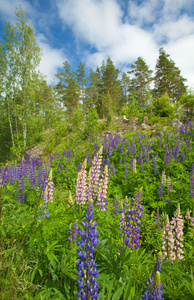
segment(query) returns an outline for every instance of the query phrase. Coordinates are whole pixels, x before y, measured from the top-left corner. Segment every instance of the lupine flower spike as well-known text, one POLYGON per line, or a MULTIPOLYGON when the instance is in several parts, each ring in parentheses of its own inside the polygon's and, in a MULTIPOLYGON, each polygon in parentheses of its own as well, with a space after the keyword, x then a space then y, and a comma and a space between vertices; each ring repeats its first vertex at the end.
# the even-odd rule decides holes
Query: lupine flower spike
POLYGON ((174 250, 173 252, 174 246, 174 237, 172 232, 172 228, 171 228, 168 215, 167 214, 166 221, 162 235, 162 247, 164 255, 164 258, 171 259, 174 257, 174 250))
POLYGON ((76 189, 76 203, 80 205, 84 205, 86 200, 86 168, 87 159, 85 159, 80 172, 79 171, 77 180, 76 189))
POLYGON ((184 253, 183 250, 184 247, 182 242, 183 240, 183 227, 184 223, 181 215, 180 208, 180 204, 178 204, 178 207, 176 212, 173 218, 172 217, 171 225, 173 230, 174 228, 174 251, 175 255, 173 259, 173 260, 177 258, 179 259, 183 259, 184 258, 183 253, 184 253))
POLYGON ((98 206, 101 208, 101 211, 105 211, 106 199, 107 190, 108 178, 108 166, 106 165, 105 164, 105 168, 104 172, 103 177, 100 181, 99 186, 98 196, 96 204, 98 206))
POLYGON ((98 292, 98 287, 99 283, 97 283, 96 279, 99 274, 98 270, 96 269, 97 265, 94 260, 93 253, 95 252, 95 248, 98 243, 98 238, 97 240, 98 233, 96 229, 97 223, 96 221, 92 222, 94 214, 93 207, 93 201, 91 198, 88 203, 88 206, 85 218, 81 223, 85 228, 85 232, 83 229, 79 229, 78 232, 80 234, 81 238, 77 241, 77 245, 81 247, 77 251, 80 260, 76 263, 77 273, 79 277, 77 281, 80 290, 77 294, 78 297, 82 299, 91 300, 97 299, 99 295, 98 292))
POLYGON ((162 290, 163 286, 161 283, 160 276, 162 261, 162 254, 160 251, 157 256, 156 263, 152 272, 152 277, 149 277, 147 283, 146 281, 146 285, 149 287, 146 290, 146 291, 142 297, 142 300, 163 300, 162 295, 163 295, 163 291, 162 290))

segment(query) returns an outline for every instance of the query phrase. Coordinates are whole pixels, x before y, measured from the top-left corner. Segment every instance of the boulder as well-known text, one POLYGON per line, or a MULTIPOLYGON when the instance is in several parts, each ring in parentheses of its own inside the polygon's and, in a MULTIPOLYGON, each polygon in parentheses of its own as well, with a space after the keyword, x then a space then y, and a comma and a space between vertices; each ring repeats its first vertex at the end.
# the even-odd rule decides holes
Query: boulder
POLYGON ((148 117, 146 116, 144 116, 142 120, 142 123, 147 125, 148 123, 148 117))
POLYGON ((127 119, 125 115, 123 115, 123 119, 122 117, 124 123, 129 123, 129 119, 127 119))

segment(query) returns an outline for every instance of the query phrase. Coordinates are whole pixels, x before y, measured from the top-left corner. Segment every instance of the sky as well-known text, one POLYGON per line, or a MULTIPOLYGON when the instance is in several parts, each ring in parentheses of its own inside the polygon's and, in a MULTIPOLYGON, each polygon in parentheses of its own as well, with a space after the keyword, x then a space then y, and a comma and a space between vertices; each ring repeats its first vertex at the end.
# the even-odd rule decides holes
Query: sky
POLYGON ((90 67, 94 70, 110 57, 116 67, 122 72, 130 71, 130 67, 140 56, 144 59, 150 69, 154 71, 160 48, 163 47, 166 52, 181 71, 181 75, 187 79, 186 85, 190 88, 194 88, 194 0, 0 0, 0 38, 1 40, 2 28, 7 20, 14 24, 16 20, 15 15, 16 8, 20 5, 25 12, 30 25, 34 30, 34 34, 38 44, 42 49, 43 53, 40 65, 40 71, 47 76, 47 82, 52 85, 56 83, 55 74, 62 70, 63 62, 67 60, 72 67, 71 71, 76 71, 80 61, 85 62, 86 72, 90 67))

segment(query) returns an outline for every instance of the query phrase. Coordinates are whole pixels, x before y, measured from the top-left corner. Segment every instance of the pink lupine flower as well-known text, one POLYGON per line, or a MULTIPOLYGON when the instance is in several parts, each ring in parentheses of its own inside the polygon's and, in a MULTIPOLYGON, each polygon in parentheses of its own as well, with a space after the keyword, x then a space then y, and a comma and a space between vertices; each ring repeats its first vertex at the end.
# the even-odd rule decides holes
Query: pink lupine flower
POLYGON ((186 215, 185 214, 185 219, 191 219, 191 216, 188 208, 186 215))
POLYGON ((166 180, 165 169, 162 173, 162 177, 161 182, 162 186, 164 186, 165 188, 166 184, 166 180))
POLYGON ((137 173, 136 168, 136 158, 133 158, 132 166, 133 172, 133 173, 137 173))
POLYGON ((107 189, 108 179, 108 167, 106 164, 105 167, 102 179, 100 180, 99 187, 98 195, 96 205, 101 207, 101 211, 104 211, 105 210, 106 200, 107 189))
POLYGON ((174 247, 175 255, 174 260, 175 258, 182 259, 184 258, 183 253, 184 255, 184 252, 182 248, 184 247, 182 243, 183 239, 182 237, 183 235, 183 228, 184 222, 181 215, 180 208, 180 204, 178 204, 178 207, 176 212, 175 213, 174 217, 172 218, 171 225, 173 230, 174 228, 174 247))
POLYGON ((175 258, 174 257, 174 238, 171 225, 170 224, 168 215, 167 214, 166 221, 162 235, 162 247, 164 254, 164 258, 171 259, 175 258))
POLYGON ((97 197, 98 192, 98 188, 100 173, 101 166, 102 160, 102 154, 103 146, 102 146, 95 157, 94 158, 92 162, 91 173, 91 179, 92 193, 92 197, 93 199, 97 197))
POLYGON ((48 185, 48 202, 51 202, 52 204, 53 200, 53 192, 54 186, 52 178, 52 170, 51 168, 48 178, 48 182, 47 187, 48 185))
POLYGON ((84 205, 86 200, 86 169, 86 165, 87 159, 85 159, 80 172, 79 171, 77 180, 76 189, 76 203, 80 205, 84 205))

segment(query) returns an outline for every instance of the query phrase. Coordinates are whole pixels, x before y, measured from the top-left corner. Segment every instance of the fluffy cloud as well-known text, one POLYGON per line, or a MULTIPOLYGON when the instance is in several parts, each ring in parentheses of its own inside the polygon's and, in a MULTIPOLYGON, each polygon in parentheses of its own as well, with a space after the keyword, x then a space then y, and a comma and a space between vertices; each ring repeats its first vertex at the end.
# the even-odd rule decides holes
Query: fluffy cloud
POLYGON ((64 25, 70 26, 78 41, 85 42, 85 46, 92 46, 97 51, 90 53, 88 50, 85 60, 91 67, 99 66, 102 60, 105 60, 109 56, 117 66, 123 66, 126 64, 133 63, 139 55, 144 58, 151 69, 154 69, 158 55, 159 48, 162 47, 169 53, 186 78, 188 78, 188 84, 190 85, 194 82, 192 74, 193 67, 191 62, 192 58, 193 41, 191 37, 194 33, 194 23, 188 13, 194 6, 193 0, 163 0, 148 0, 142 1, 140 5, 134 0, 128 1, 128 15, 123 18, 124 14, 118 1, 114 0, 61 0, 57 3, 60 17, 64 25))
POLYGON ((37 36, 37 42, 42 49, 43 53, 41 61, 39 68, 40 72, 45 75, 48 83, 50 84, 54 84, 56 83, 56 79, 54 75, 58 72, 58 68, 62 67, 64 61, 67 60, 64 53, 63 49, 59 49, 53 48, 49 45, 48 41, 45 37, 45 36, 41 34, 37 36))

